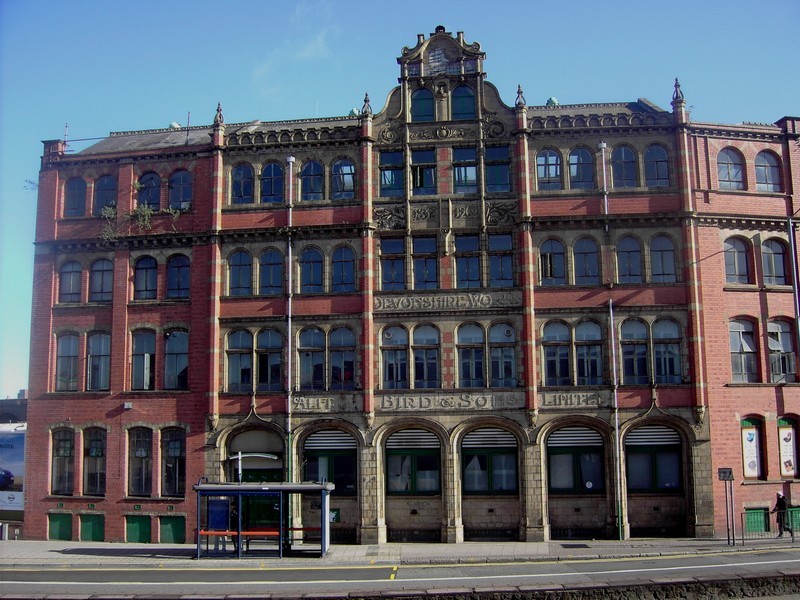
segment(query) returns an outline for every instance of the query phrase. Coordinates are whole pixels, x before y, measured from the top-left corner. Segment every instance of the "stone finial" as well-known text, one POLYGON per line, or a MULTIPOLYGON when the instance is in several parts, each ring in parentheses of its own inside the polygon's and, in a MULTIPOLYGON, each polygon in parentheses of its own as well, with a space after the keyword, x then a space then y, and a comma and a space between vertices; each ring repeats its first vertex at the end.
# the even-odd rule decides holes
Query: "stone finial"
POLYGON ((361 115, 372 115, 373 113, 370 103, 370 99, 369 98, 368 93, 365 93, 364 101, 363 105, 361 109, 361 115))
POLYGON ((672 98, 673 102, 684 102, 684 96, 678 79, 676 76, 674 86, 674 92, 672 98))
POLYGON ((518 86, 516 102, 515 103, 516 107, 522 107, 526 106, 526 101, 523 95, 523 91, 520 84, 518 86))
POLYGON ((216 114, 214 118, 214 123, 215 125, 219 125, 224 124, 224 119, 222 110, 221 105, 219 102, 216 110, 216 114))

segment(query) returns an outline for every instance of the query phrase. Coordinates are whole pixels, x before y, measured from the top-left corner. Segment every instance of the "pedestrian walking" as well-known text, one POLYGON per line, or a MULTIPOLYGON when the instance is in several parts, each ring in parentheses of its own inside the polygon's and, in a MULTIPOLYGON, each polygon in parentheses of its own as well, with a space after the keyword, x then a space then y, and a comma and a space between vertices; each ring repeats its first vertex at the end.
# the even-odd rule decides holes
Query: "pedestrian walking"
POLYGON ((788 511, 788 504, 786 498, 781 492, 776 492, 776 503, 771 512, 776 513, 777 517, 778 537, 783 537, 784 531, 788 531, 793 538, 793 530, 790 523, 788 511))

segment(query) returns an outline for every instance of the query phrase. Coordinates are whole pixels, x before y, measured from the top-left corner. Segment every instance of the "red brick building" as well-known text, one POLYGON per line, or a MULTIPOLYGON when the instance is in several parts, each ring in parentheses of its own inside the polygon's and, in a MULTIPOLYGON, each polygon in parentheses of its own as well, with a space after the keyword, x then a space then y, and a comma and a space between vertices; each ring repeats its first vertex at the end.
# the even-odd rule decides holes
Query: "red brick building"
MULTIPOLYGON (((115 133, 79 153, 67 154, 65 141, 45 141, 39 188, 29 396, 25 535, 29 538, 192 541, 198 521, 192 485, 199 481, 333 481, 334 542, 536 540, 586 536, 711 536, 725 533, 724 490, 716 469, 733 468, 737 513, 768 508, 776 490, 793 496, 798 479, 796 439, 800 397, 796 381, 797 307, 793 191, 800 182, 799 118, 785 117, 773 125, 692 123, 677 80, 669 111, 643 99, 617 103, 531 106, 519 88, 512 107, 486 79, 482 47, 439 28, 398 57, 400 81, 377 112, 366 97, 362 110, 347 117, 226 124, 220 107, 210 126, 115 133)), ((319 521, 319 505, 306 500, 289 507, 294 524, 319 521)))

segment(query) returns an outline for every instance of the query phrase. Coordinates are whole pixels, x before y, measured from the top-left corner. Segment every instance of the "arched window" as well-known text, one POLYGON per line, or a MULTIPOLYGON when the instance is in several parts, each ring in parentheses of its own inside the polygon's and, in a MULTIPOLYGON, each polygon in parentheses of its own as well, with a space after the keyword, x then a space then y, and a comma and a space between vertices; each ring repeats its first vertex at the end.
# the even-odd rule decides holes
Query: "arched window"
POLYGON ((517 440, 512 434, 504 429, 484 427, 472 431, 465 435, 461 445, 463 470, 462 474, 463 490, 464 494, 479 494, 483 493, 500 494, 508 494, 517 492, 517 440))
POLYGON ((281 164, 270 162, 263 166, 261 172, 261 203, 282 203, 284 199, 283 197, 284 181, 284 170, 281 164))
POLYGON ((105 391, 110 389, 110 335, 106 333, 95 333, 88 336, 87 341, 87 391, 105 391))
POLYGON ((437 329, 429 325, 415 327, 413 334, 414 378, 414 387, 418 389, 426 389, 437 388, 441 387, 439 363, 439 333, 437 329))
POLYGON ((334 200, 339 199, 351 199, 355 197, 355 167, 352 161, 345 159, 340 159, 333 162, 331 175, 332 181, 332 197, 334 200))
POLYGON ((259 263, 260 270, 259 279, 260 284, 259 293, 262 295, 280 295, 283 291, 283 281, 284 277, 283 264, 283 256, 277 249, 269 249, 261 255, 259 263))
POLYGON ((316 293, 320 293, 324 291, 323 282, 323 256, 321 252, 315 248, 307 248, 301 253, 299 261, 300 267, 300 292, 305 294, 316 293))
POLYGON ((644 154, 646 187, 669 187, 670 183, 668 157, 667 150, 661 145, 655 144, 648 147, 644 154))
POLYGON ((642 267, 641 246, 638 240, 630 236, 625 236, 618 241, 616 249, 618 273, 618 283, 642 283, 642 267))
POLYGON ((729 330, 732 376, 732 382, 758 382, 758 361, 756 341, 753 323, 745 319, 736 319, 729 322, 729 330))
POLYGON ((184 497, 186 484, 186 435, 184 429, 170 428, 161 431, 161 467, 162 485, 161 496, 166 497, 184 497))
POLYGON ((627 488, 629 492, 676 492, 682 488, 681 462, 681 440, 679 434, 669 427, 658 425, 645 425, 632 430, 625 437, 626 472, 627 488))
POLYGON ((150 496, 152 492, 152 430, 144 427, 136 427, 128 430, 128 496, 150 496))
POLYGON ((764 282, 767 285, 788 285, 790 282, 787 276, 786 261, 786 248, 782 242, 774 239, 768 239, 762 245, 762 262, 764 282))
POLYGON ((323 429, 315 432, 306 438, 303 447, 305 481, 331 481, 335 486, 335 491, 331 493, 336 496, 346 495, 353 496, 357 493, 358 479, 357 442, 351 435, 343 431, 332 429, 323 429))
POLYGON ((789 322, 779 320, 768 321, 768 338, 771 381, 775 383, 796 382, 796 364, 793 339, 793 329, 789 322))
POLYGON ((594 168, 592 155, 586 148, 578 148, 571 151, 569 156, 570 170, 570 189, 594 189, 594 168))
POLYGON ((339 327, 330 332, 329 337, 330 389, 337 390, 353 390, 355 386, 355 336, 349 328, 339 327))
POLYGON ((604 464, 604 446, 602 436, 596 431, 586 427, 575 426, 558 429, 551 434, 547 440, 549 487, 551 493, 567 493, 590 494, 603 493, 605 485, 604 464))
POLYGON ((187 332, 178 330, 174 330, 166 333, 165 354, 165 365, 164 388, 170 390, 183 390, 188 389, 188 349, 189 345, 187 332))
POLYGON ((748 245, 743 239, 736 237, 725 239, 724 246, 725 274, 727 283, 740 283, 744 284, 752 282, 750 273, 749 250, 748 245))
POLYGON ((411 122, 428 122, 434 120, 434 99, 433 94, 429 89, 422 88, 413 92, 411 96, 411 122))
POLYGON ((250 295, 252 292, 252 257, 247 251, 236 251, 229 257, 229 287, 228 292, 230 296, 239 296, 250 295))
POLYGON ((576 381, 577 385, 603 385, 602 337, 602 332, 600 326, 592 321, 584 321, 575 326, 575 349, 576 381))
POLYGON ((672 283, 676 282, 676 275, 675 254, 674 245, 671 239, 665 235, 657 235, 651 240, 650 247, 650 254, 652 282, 657 283, 672 283))
POLYGON ((490 387, 512 388, 517 386, 516 365, 516 334, 514 329, 511 325, 504 323, 492 325, 489 331, 490 377, 490 387))
POLYGON ((74 489, 74 432, 70 429, 60 429, 52 432, 52 443, 51 494, 56 495, 65 495, 72 496, 74 489))
POLYGON ((441 452, 439 439, 433 434, 421 429, 406 429, 392 434, 386 441, 386 471, 387 493, 391 495, 400 494, 439 494, 441 487, 441 452))
POLYGON ((719 152, 717 159, 718 175, 719 185, 720 189, 729 189, 740 190, 744 189, 744 162, 742 156, 735 150, 731 148, 726 148, 719 152))
POLYGON ((229 333, 227 347, 228 373, 228 380, 227 391, 232 392, 250 392, 252 388, 252 362, 253 336, 248 330, 237 330, 229 333))
POLYGON ((132 390, 155 390, 155 332, 148 330, 133 332, 132 339, 131 387, 132 390))
POLYGON ((301 183, 301 199, 305 201, 314 201, 323 199, 323 185, 324 169, 322 163, 312 160, 307 162, 302 166, 300 175, 301 183))
POLYGON ((105 429, 99 428, 89 428, 83 431, 83 495, 92 496, 104 496, 106 488, 106 446, 107 434, 105 429))
POLYGON ((542 334, 542 345, 544 370, 545 374, 544 381, 544 386, 566 386, 572 383, 570 360, 571 338, 569 326, 560 322, 550 322, 544 326, 542 334))
POLYGON ((550 239, 542 244, 540 252, 540 280, 542 286, 554 286, 566 284, 565 258, 564 246, 558 240, 550 239))
POLYGON ((782 191, 780 164, 778 158, 772 153, 767 151, 763 151, 758 153, 755 160, 755 168, 757 191, 778 192, 782 191))
POLYGON ((622 324, 621 331, 622 364, 623 368, 623 385, 647 385, 650 381, 648 363, 649 363, 648 350, 648 334, 646 324, 636 319, 628 319, 622 324))
POLYGON ((116 207, 117 201, 117 183, 116 178, 110 175, 106 175, 99 178, 95 183, 94 192, 93 216, 101 216, 105 207, 112 208, 116 207))
POLYGON ((82 268, 80 263, 76 261, 68 261, 62 265, 59 274, 59 303, 76 303, 81 301, 81 284, 82 268))
POLYGON ((300 332, 299 341, 300 390, 325 390, 325 367, 324 363, 325 345, 325 336, 321 329, 314 327, 309 327, 300 332))
POLYGON ((248 164, 241 164, 234 167, 232 173, 231 204, 252 204, 254 201, 254 174, 252 166, 248 164))
POLYGON ((56 380, 55 387, 56 391, 77 391, 78 387, 79 347, 79 339, 78 335, 72 334, 64 334, 58 337, 57 344, 56 375, 56 380))
POLYGON ((484 331, 480 326, 473 324, 459 326, 457 333, 457 343, 459 378, 459 388, 476 388, 485 387, 484 331))
POLYGON ((614 188, 625 188, 637 186, 637 172, 636 156, 633 150, 627 146, 619 146, 612 151, 611 157, 612 179, 614 188))
POLYGON ((158 212, 160 206, 160 191, 161 181, 159 176, 156 173, 150 172, 141 176, 138 183, 138 187, 137 202, 138 206, 144 206, 158 212))
POLYGON ((94 262, 90 268, 89 291, 89 302, 109 302, 112 300, 113 284, 113 265, 110 260, 102 259, 94 262))
POLYGON ((84 216, 86 208, 86 183, 81 177, 76 177, 68 180, 65 189, 64 217, 75 217, 84 216))
POLYGON ((258 391, 278 391, 283 389, 282 355, 283 345, 283 336, 275 329, 265 329, 258 334, 256 351, 257 363, 258 391))
POLYGON ((178 170, 171 175, 169 181, 169 203, 170 209, 184 211, 190 209, 192 198, 192 176, 190 172, 186 170, 178 170))
POLYGON ((170 257, 167 263, 167 298, 189 298, 190 273, 190 260, 184 255, 181 254, 170 257))
POLYGON ((134 300, 156 299, 157 295, 157 261, 152 257, 146 256, 138 259, 135 264, 134 271, 134 300))
POLYGON ((669 319, 658 319, 653 325, 652 331, 655 380, 655 384, 682 384, 681 334, 679 326, 676 322, 669 319))
POLYGON ((402 327, 392 326, 383 330, 381 338, 381 352, 383 367, 383 389, 409 389, 408 366, 408 334, 402 327))
POLYGON ((562 188, 561 179, 561 157, 556 151, 547 149, 537 153, 537 178, 539 190, 558 190, 562 188))
POLYGON ((574 271, 575 285, 597 285, 600 283, 599 262, 599 251, 596 242, 590 238, 581 238, 575 244, 573 248, 574 271))
POLYGON ((452 93, 452 120, 463 120, 474 119, 476 115, 476 110, 475 93, 469 86, 461 85, 454 89, 452 93))
POLYGON ((352 292, 356 290, 355 281, 355 274, 356 268, 355 259, 355 255, 352 249, 346 246, 340 246, 335 249, 332 255, 332 284, 331 288, 333 292, 352 292))

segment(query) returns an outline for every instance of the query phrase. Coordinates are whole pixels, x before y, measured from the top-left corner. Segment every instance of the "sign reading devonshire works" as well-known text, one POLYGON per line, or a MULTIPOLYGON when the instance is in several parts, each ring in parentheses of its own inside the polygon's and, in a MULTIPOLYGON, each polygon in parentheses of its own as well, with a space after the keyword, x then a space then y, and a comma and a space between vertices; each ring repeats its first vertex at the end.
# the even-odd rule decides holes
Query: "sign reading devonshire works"
POLYGON ((518 307, 522 305, 522 293, 517 291, 507 291, 503 292, 473 292, 424 294, 389 296, 374 296, 374 308, 376 312, 417 311, 426 311, 467 310, 518 307))

